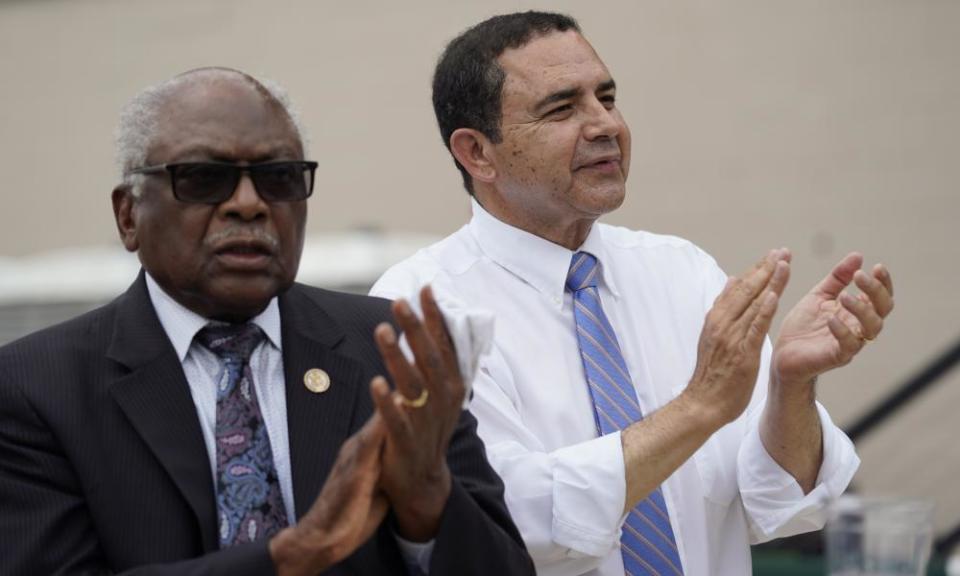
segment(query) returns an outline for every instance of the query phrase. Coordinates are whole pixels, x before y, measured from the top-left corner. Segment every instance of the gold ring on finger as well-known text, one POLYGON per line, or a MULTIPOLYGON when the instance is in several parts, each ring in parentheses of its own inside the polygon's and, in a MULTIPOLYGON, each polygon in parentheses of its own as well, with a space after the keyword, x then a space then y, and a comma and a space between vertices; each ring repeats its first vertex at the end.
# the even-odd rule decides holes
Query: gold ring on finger
POLYGON ((424 406, 427 402, 429 396, 429 392, 425 387, 416 399, 411 400, 402 395, 402 404, 407 407, 416 409, 424 406))

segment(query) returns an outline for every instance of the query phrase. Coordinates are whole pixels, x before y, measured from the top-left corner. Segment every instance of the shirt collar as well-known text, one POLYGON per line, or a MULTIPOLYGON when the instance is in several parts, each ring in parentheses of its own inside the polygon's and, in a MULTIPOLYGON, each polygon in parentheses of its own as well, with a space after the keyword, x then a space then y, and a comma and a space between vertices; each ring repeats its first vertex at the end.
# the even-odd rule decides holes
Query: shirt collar
POLYGON ((595 256, 600 263, 603 282, 614 296, 620 298, 610 271, 604 264, 608 260, 601 227, 594 225, 580 248, 574 251, 501 221, 489 213, 473 197, 471 201, 473 214, 469 227, 481 250, 492 260, 546 296, 556 307, 562 307, 567 275, 573 254, 577 251, 586 251, 595 256))
MULTIPOLYGON (((197 332, 207 325, 210 321, 183 306, 164 291, 149 273, 145 273, 149 296, 163 328, 176 351, 180 362, 184 361, 197 332)), ((280 318, 277 298, 273 297, 263 312, 250 320, 262 329, 268 341, 278 350, 282 350, 280 330, 280 318)))

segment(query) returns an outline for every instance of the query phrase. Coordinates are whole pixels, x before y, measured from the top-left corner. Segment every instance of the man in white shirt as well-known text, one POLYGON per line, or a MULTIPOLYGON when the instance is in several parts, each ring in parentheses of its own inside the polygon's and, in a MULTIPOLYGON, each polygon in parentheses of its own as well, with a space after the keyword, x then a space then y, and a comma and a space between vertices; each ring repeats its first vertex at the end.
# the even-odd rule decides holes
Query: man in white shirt
POLYGON ((815 400, 816 376, 846 363, 879 332, 893 305, 891 276, 882 265, 863 273, 861 255, 850 254, 788 314, 774 345, 765 337, 789 274, 790 252, 773 249, 744 276, 729 281, 710 256, 683 239, 600 225, 595 220, 622 204, 630 157, 630 132, 615 104, 616 83, 572 19, 556 14, 531 12, 494 17, 468 30, 448 44, 434 75, 433 100, 441 132, 472 197, 473 219, 456 233, 388 270, 371 293, 392 298, 406 297, 428 282, 444 307, 493 310, 497 323, 492 353, 482 361, 471 405, 492 464, 505 481, 507 503, 542 576, 633 574, 737 575, 750 573, 749 544, 822 527, 824 506, 846 488, 859 463, 852 445, 815 400), (852 282, 863 292, 856 297, 843 292, 852 282))

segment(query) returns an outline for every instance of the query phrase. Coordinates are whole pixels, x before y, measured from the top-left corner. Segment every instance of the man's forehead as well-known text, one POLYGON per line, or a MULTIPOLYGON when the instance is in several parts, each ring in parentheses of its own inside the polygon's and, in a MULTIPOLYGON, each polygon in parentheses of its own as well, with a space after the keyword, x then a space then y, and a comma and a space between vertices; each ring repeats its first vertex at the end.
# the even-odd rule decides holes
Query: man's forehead
POLYGON ((594 82, 600 84, 610 79, 609 71, 587 40, 578 33, 572 31, 556 32, 534 38, 522 47, 509 49, 503 52, 497 60, 506 74, 505 89, 516 89, 526 91, 547 92, 568 87, 570 83, 594 82))
POLYGON ((179 115, 198 115, 202 117, 217 117, 218 110, 225 116, 232 110, 224 104, 242 105, 244 112, 261 112, 271 108, 282 114, 282 107, 250 80, 238 74, 225 75, 219 72, 198 72, 172 86, 164 97, 160 109, 162 114, 169 118, 175 118, 179 115))
POLYGON ((150 155, 179 156, 174 160, 183 160, 182 156, 204 157, 228 159, 235 157, 253 160, 257 157, 293 156, 302 155, 302 146, 295 126, 283 106, 260 87, 240 75, 218 75, 204 75, 178 85, 171 90, 160 109, 160 126, 150 147, 150 155))

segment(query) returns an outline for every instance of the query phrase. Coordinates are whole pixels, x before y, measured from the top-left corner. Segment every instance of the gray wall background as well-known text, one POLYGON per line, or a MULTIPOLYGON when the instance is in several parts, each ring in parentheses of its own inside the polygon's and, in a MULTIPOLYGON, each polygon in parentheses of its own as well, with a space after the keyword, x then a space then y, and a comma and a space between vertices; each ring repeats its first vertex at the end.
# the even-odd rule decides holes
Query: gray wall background
MULTIPOLYGON (((792 303, 850 249, 862 250, 870 263, 882 260, 894 271, 898 306, 883 336, 851 366, 822 380, 819 394, 839 423, 847 423, 960 336, 960 249, 954 239, 960 199, 960 2, 949 0, 665 0, 572 2, 481 1, 341 2, 226 0, 0 0, 0 167, 0 257, 19 257, 67 246, 116 242, 108 196, 116 180, 112 158, 112 132, 120 106, 141 88, 198 65, 226 65, 278 81, 288 88, 311 134, 313 158, 320 162, 317 192, 311 202, 310 231, 335 231, 363 227, 447 234, 468 219, 468 200, 434 126, 429 89, 432 67, 446 41, 474 22, 496 13, 536 7, 569 12, 576 17, 619 83, 618 101, 633 131, 634 147, 628 201, 606 221, 689 237, 714 255, 729 272, 740 272, 770 247, 785 245, 795 250, 794 275, 784 302, 792 303)), ((859 445, 864 462, 856 482, 866 491, 938 497, 941 529, 960 521, 955 415, 960 405, 960 377, 955 370, 949 379, 859 445)))

